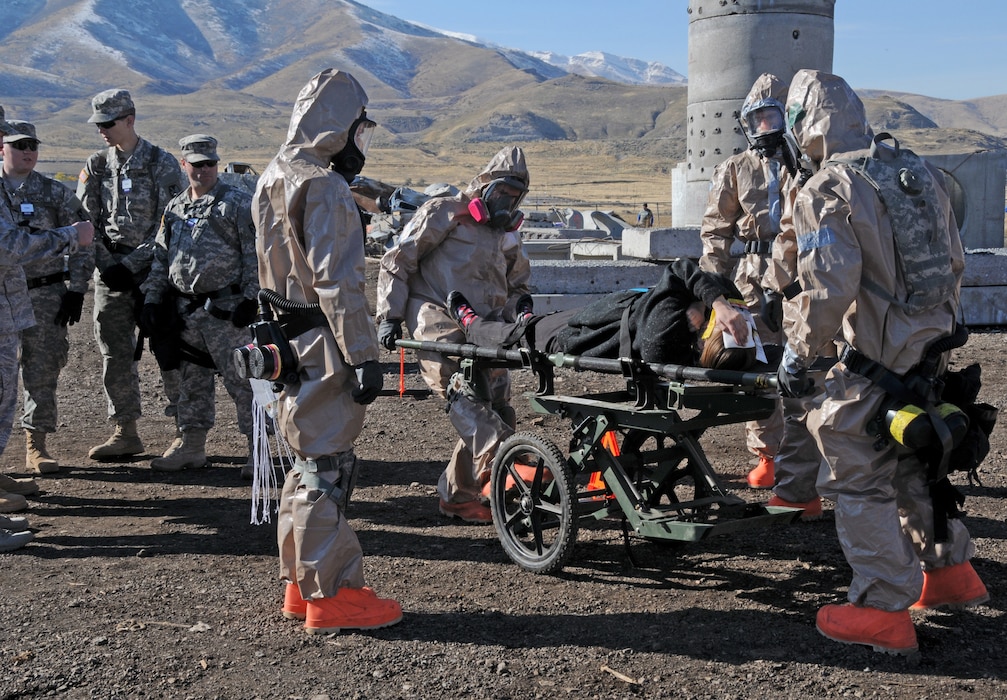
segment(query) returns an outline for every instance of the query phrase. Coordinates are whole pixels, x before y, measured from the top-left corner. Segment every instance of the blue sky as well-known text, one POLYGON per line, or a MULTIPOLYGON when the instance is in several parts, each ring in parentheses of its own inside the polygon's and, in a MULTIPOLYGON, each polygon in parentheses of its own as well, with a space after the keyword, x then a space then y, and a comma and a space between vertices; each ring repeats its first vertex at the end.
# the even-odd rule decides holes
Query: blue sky
MULTIPOLYGON (((1007 38, 1007 2, 1003 0, 963 0, 956 2, 929 0, 837 0, 835 10, 835 41, 834 72, 844 77, 855 89, 885 89, 956 100, 1007 94, 1007 65, 1003 53, 1007 38)), ((567 55, 599 50, 626 57, 659 62, 687 76, 688 6, 687 0, 505 0, 496 3, 477 0, 357 0, 379 11, 447 31, 471 34, 484 41, 527 51, 548 50, 567 55)))

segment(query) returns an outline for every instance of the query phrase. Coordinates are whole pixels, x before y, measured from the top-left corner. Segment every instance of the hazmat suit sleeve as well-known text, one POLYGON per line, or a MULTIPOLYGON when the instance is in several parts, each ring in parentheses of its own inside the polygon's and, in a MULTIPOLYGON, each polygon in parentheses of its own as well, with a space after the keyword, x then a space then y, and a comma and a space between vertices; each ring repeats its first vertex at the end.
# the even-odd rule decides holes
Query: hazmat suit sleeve
POLYGON ((506 307, 508 315, 514 311, 519 298, 530 293, 530 288, 529 284, 531 275, 530 261, 522 245, 520 233, 515 230, 504 234, 503 250, 508 266, 507 274, 508 296, 506 307))
MULTIPOLYGON (((798 195, 793 209, 797 251, 798 278, 810 304, 814 307, 814 322, 804 316, 787 341, 806 366, 813 361, 818 349, 838 334, 845 316, 856 299, 861 283, 863 264, 862 252, 850 206, 851 188, 848 177, 839 177, 833 168, 822 170, 798 195)), ((871 216, 865 216, 859 225, 867 226, 871 216)))
POLYGON ((328 321, 343 359, 348 365, 355 366, 378 357, 376 333, 368 312, 365 294, 363 239, 359 215, 354 201, 348 192, 344 196, 324 178, 312 178, 305 183, 303 193, 303 242, 306 259, 312 277, 310 285, 318 296, 318 302, 328 321))
POLYGON ((726 275, 731 274, 735 263, 731 256, 730 250, 737 233, 737 223, 743 214, 738 192, 737 171, 732 160, 728 159, 716 167, 711 181, 707 204, 701 224, 700 233, 703 249, 700 267, 704 270, 726 275))
POLYGON ((444 241, 456 225, 454 219, 455 207, 442 205, 450 200, 435 199, 429 201, 419 208, 404 229, 396 246, 386 252, 382 258, 378 281, 376 314, 379 321, 394 319, 403 320, 406 316, 406 307, 409 296, 411 279, 417 272, 421 260, 444 241))

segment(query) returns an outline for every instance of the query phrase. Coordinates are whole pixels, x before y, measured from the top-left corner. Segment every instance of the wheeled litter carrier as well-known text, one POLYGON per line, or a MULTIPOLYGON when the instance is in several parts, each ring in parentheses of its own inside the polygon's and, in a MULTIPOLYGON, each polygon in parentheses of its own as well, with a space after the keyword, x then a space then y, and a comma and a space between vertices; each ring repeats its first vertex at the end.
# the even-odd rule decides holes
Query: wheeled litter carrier
POLYGON ((709 536, 770 525, 792 523, 802 510, 749 503, 724 489, 698 440, 706 428, 768 417, 775 406, 775 377, 767 374, 707 369, 529 351, 437 342, 400 340, 398 346, 460 358, 468 380, 478 375, 477 370, 494 367, 532 370, 538 378, 538 390, 531 400, 534 411, 569 418, 573 431, 567 455, 548 438, 529 432, 516 432, 499 447, 491 472, 490 501, 494 524, 504 550, 522 569, 538 573, 560 572, 571 553, 581 521, 617 518, 639 535, 650 540, 694 542, 709 536), (582 396, 557 395, 552 388, 556 367, 623 375, 626 390, 582 396), (679 413, 689 409, 690 418, 679 413))

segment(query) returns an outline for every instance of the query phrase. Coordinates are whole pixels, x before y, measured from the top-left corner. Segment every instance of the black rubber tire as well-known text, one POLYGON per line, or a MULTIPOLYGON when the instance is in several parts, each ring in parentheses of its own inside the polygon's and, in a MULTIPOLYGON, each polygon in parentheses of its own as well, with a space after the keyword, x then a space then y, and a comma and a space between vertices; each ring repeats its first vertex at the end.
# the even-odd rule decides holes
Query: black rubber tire
POLYGON ((577 537, 578 521, 574 501, 577 491, 571 467, 559 448, 549 440, 531 433, 516 433, 506 440, 499 448, 492 467, 490 499, 494 525, 504 550, 513 561, 526 571, 546 574, 559 572, 566 563, 577 537), (520 478, 515 468, 515 463, 534 468, 535 475, 530 484, 520 478))

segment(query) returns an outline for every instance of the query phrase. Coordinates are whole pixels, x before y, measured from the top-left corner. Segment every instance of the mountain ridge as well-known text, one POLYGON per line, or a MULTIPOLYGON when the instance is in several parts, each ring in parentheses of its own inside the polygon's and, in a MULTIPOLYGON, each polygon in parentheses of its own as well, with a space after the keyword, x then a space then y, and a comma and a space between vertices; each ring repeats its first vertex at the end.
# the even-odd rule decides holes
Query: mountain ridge
MULTIPOLYGON (((250 149, 272 148, 284 134, 290 106, 306 79, 323 68, 337 66, 353 73, 369 92, 371 110, 382 126, 375 144, 382 146, 464 143, 609 140, 630 153, 646 148, 684 160, 687 89, 684 76, 664 66, 596 51, 571 57, 549 52, 520 52, 403 20, 350 0, 134 0, 126 17, 119 0, 7 0, 0 8, 0 59, 5 73, 0 101, 14 117, 45 122, 46 142, 69 149, 80 145, 92 94, 111 86, 127 86, 133 94, 145 128, 179 136, 200 129, 226 129, 231 139, 250 149)), ((957 102, 897 92, 861 91, 874 129, 905 131, 911 147, 1004 148, 1007 132, 1007 95, 957 102)))

